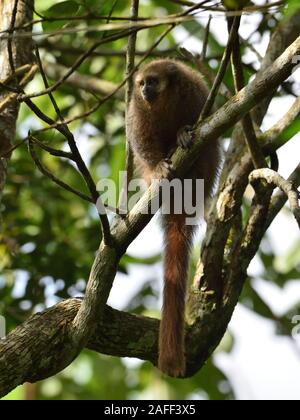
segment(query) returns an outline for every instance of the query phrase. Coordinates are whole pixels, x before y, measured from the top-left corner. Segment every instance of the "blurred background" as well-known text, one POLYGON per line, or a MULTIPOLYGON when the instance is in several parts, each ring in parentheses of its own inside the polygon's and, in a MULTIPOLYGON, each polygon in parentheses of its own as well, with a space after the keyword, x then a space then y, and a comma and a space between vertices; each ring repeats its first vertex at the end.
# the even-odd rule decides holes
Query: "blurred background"
MULTIPOLYGON (((121 359, 84 351, 72 365, 58 375, 34 385, 27 384, 14 390, 6 399, 208 399, 212 400, 235 399, 300 399, 300 334, 292 337, 293 317, 300 314, 300 239, 296 224, 287 206, 275 220, 249 270, 249 278, 227 333, 214 355, 195 377, 184 380, 176 380, 163 377, 151 364, 132 359, 121 359)), ((39 173, 24 144, 13 153, 3 204, 0 243, 0 315, 5 316, 7 331, 11 330, 32 314, 71 296, 82 296, 100 238, 100 228, 97 213, 92 206, 60 188, 39 173)), ((43 62, 68 67, 101 36, 97 20, 84 19, 68 21, 67 17, 91 15, 125 17, 130 15, 130 1, 91 0, 69 1, 35 0, 36 20, 41 16, 51 18, 33 26, 43 62), (54 33, 65 28, 71 29, 70 33, 54 33), (65 20, 54 20, 65 15, 65 20)), ((155 218, 129 248, 127 254, 122 258, 109 302, 115 308, 156 317, 160 315, 162 281, 162 238, 158 216, 155 218)), ((124 170, 125 150, 124 118, 125 106, 121 95, 108 101, 92 114, 70 124, 81 152, 95 180, 108 177, 117 182, 119 171, 124 170)), ((247 80, 251 80, 267 47, 271 32, 284 17, 283 13, 273 9, 268 13, 254 12, 243 17, 240 35, 246 40, 243 49, 247 80)), ((116 83, 123 81, 127 38, 110 43, 105 43, 77 69, 79 74, 116 83)), ((209 16, 208 12, 198 12, 197 19, 185 22, 176 28, 158 45, 151 57, 166 56, 182 59, 178 49, 183 47, 198 55, 202 50, 202 41, 209 16)), ((99 99, 96 95, 66 83, 55 92, 55 97, 65 118, 71 118, 90 109, 99 99)), ((212 12, 212 21, 205 64, 215 74, 227 40, 226 22, 222 13, 212 12)), ((289 107, 300 92, 300 75, 298 70, 280 90, 271 105, 263 124, 263 130, 271 127, 289 107)), ((83 182, 70 161, 56 159, 41 152, 41 158, 55 175, 84 192, 83 182)), ((287 177, 299 163, 299 119, 293 137, 279 152, 280 174, 287 177)), ((182 11, 181 3, 166 0, 141 0, 139 17, 157 18, 182 11)), ((151 47, 164 31, 165 26, 139 31, 137 42, 137 60, 151 47)), ((27 136, 28 130, 37 130, 45 126, 22 104, 18 125, 18 141, 27 136)), ((58 148, 66 148, 65 139, 52 130, 39 135, 40 140, 58 148)), ((37 105, 55 119, 55 114, 46 95, 36 99, 37 105)), ((193 266, 197 263, 205 227, 203 223, 195 242, 193 266)), ((44 87, 41 78, 37 76, 26 91, 39 91, 44 87)), ((229 90, 234 89, 229 71, 224 80, 229 90)), ((224 135, 224 151, 231 135, 230 131, 224 135)), ((250 203, 246 195, 244 204, 246 212, 250 203)), ((254 1, 258 6, 266 1, 254 1)), ((225 101, 219 98, 219 107, 225 101)))

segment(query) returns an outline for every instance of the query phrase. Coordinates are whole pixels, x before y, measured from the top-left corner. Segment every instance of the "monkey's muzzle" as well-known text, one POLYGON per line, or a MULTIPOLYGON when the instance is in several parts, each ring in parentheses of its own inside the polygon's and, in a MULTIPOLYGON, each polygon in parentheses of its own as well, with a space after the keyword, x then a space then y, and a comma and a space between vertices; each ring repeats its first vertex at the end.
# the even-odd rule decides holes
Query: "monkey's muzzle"
POLYGON ((145 85, 142 90, 142 93, 143 99, 147 101, 147 102, 151 102, 156 98, 157 94, 156 90, 154 86, 145 85))

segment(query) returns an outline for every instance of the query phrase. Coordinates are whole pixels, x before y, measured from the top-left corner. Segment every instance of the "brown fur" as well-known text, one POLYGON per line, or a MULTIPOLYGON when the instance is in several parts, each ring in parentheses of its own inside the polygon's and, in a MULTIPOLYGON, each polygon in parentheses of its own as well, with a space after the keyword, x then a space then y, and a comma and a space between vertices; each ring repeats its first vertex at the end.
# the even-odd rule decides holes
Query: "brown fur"
MULTIPOLYGON (((133 97, 130 104, 127 123, 129 140, 133 150, 137 167, 146 181, 150 183, 160 163, 176 148, 178 132, 183 126, 195 124, 199 116, 208 95, 208 90, 200 75, 181 63, 173 60, 164 59, 153 61, 141 69, 136 75, 133 97), (144 82, 154 78, 158 81, 154 88, 155 99, 146 100, 143 93, 144 82)), ((164 372, 172 376, 183 376, 185 372, 184 321, 186 286, 190 252, 194 228, 186 224, 185 215, 170 214, 163 217, 165 247, 164 264, 164 300, 160 330, 158 367, 164 372)), ((220 152, 217 139, 204 147, 195 164, 185 178, 199 178, 205 180, 205 196, 208 197, 212 189, 220 159, 220 152)))

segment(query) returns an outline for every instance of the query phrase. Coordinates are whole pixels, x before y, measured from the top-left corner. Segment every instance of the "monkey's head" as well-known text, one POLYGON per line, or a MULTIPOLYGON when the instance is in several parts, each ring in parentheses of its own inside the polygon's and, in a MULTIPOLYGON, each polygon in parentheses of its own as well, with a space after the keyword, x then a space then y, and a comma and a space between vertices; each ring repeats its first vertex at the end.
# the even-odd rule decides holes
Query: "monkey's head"
POLYGON ((174 83, 178 69, 178 66, 176 62, 171 60, 156 60, 141 68, 136 74, 134 79, 135 87, 134 91, 136 99, 144 101, 148 104, 154 103, 161 98, 168 97, 174 83))

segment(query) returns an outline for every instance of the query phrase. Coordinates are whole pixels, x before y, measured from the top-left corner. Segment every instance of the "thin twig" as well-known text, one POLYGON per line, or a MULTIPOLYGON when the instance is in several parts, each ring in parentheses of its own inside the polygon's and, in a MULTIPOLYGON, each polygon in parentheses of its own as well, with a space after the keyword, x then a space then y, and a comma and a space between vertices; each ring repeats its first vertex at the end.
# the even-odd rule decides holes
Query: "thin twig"
MULTIPOLYGON (((114 0, 112 4, 111 8, 107 17, 105 20, 107 24, 111 21, 113 12, 118 2, 118 0, 114 0)), ((107 31, 104 31, 101 36, 101 39, 104 39, 106 37, 107 33, 107 31)))
POLYGON ((42 149, 46 151, 53 156, 58 157, 64 158, 69 160, 73 160, 74 162, 74 158, 72 154, 73 153, 67 152, 53 148, 45 144, 39 140, 35 137, 31 135, 30 134, 29 139, 32 141, 42 149))
MULTIPOLYGON (((135 67, 135 60, 136 40, 138 34, 134 33, 129 36, 126 57, 126 69, 125 76, 127 80, 126 87, 125 96, 126 114, 125 118, 126 124, 126 161, 125 166, 127 175, 123 185, 120 197, 120 201, 119 206, 121 207, 126 206, 126 199, 128 190, 128 186, 133 176, 133 152, 130 144, 128 139, 127 120, 128 113, 130 101, 133 93, 134 84, 133 79, 133 71, 135 67)), ((132 22, 135 22, 138 16, 139 8, 139 0, 131 0, 131 12, 132 22)))
MULTIPOLYGON (((72 160, 76 163, 78 169, 86 183, 87 186, 90 192, 94 203, 96 204, 100 199, 96 186, 88 169, 83 160, 78 148, 74 137, 64 120, 60 110, 51 91, 48 94, 59 119, 61 122, 57 128, 66 138, 70 147, 72 160)), ((108 218, 106 213, 99 214, 102 227, 103 236, 105 243, 109 243, 110 239, 110 228, 108 218)), ((52 124, 54 121, 48 117, 29 99, 26 99, 26 103, 35 114, 41 118, 44 122, 52 124)), ((44 72, 38 49, 36 47, 36 54, 39 68, 46 88, 48 88, 48 83, 47 78, 44 72)), ((58 153, 53 148, 51 152, 58 153)), ((64 157, 68 157, 65 154, 64 157)))
POLYGON ((273 187, 277 187, 287 196, 291 210, 298 224, 300 229, 300 214, 299 197, 299 193, 296 187, 290 181, 286 180, 276 172, 268 168, 261 168, 263 169, 258 169, 252 172, 249 176, 249 181, 252 185, 257 183, 258 180, 263 180, 273 187))
MULTIPOLYGON (((205 78, 208 82, 210 86, 214 84, 216 75, 215 74, 201 59, 199 55, 195 55, 193 54, 185 48, 181 47, 179 50, 181 54, 182 54, 184 58, 194 64, 196 67, 205 78)), ((223 80, 219 88, 219 94, 228 100, 232 97, 232 94, 229 89, 225 84, 223 80)))
POLYGON ((272 148, 275 143, 278 147, 284 145, 287 140, 289 140, 289 136, 287 139, 282 139, 281 136, 284 131, 300 116, 300 96, 299 96, 285 115, 273 126, 259 137, 260 143, 261 141, 272 148))
POLYGON ((17 77, 22 76, 26 73, 28 73, 32 66, 31 64, 26 64, 22 66, 21 66, 16 69, 15 68, 15 72, 11 74, 3 80, 0 81, 0 83, 2 83, 5 85, 9 84, 13 79, 17 77))
POLYGON ((206 59, 208 44, 209 36, 210 32, 210 28, 212 19, 212 15, 209 15, 209 18, 206 26, 204 39, 203 42, 203 46, 201 56, 200 56, 202 61, 204 61, 206 59))
MULTIPOLYGON (((199 4, 195 4, 194 6, 187 10, 178 14, 171 15, 161 18, 140 19, 141 23, 135 30, 141 30, 162 25, 177 24, 186 21, 193 21, 197 16, 197 14, 191 14, 192 12, 200 9, 205 11, 222 12, 225 16, 230 17, 240 16, 244 13, 248 14, 260 12, 264 13, 268 13, 271 8, 275 7, 279 8, 285 4, 283 0, 281 0, 271 4, 246 8, 242 11, 227 11, 222 7, 205 6, 206 1, 199 4)), ((105 24, 98 27, 67 28, 62 29, 55 31, 43 31, 34 33, 34 37, 52 37, 65 34, 72 34, 80 32, 98 32, 118 30, 126 30, 131 24, 117 24, 113 25, 105 24)), ((19 33, 14 36, 17 38, 26 38, 30 37, 29 34, 23 33, 19 33)), ((130 20, 130 18, 115 18, 114 20, 130 20)), ((9 34, 2 39, 7 39, 13 37, 9 34)), ((69 20, 67 17, 62 20, 69 20)), ((21 29, 25 27, 24 26, 19 28, 21 29)), ((55 17, 54 21, 58 19, 55 17)), ((48 20, 49 19, 45 19, 41 21, 48 20)), ((4 31, 6 34, 8 31, 4 31)))
POLYGON ((263 58, 261 54, 258 51, 253 45, 253 44, 246 39, 239 35, 240 40, 246 45, 246 47, 250 49, 256 56, 259 62, 262 62, 263 58))
MULTIPOLYGON (((107 15, 94 15, 86 14, 88 15, 74 16, 56 16, 50 17, 40 15, 40 19, 35 19, 23 25, 13 27, 16 31, 26 29, 31 26, 47 22, 52 23, 63 21, 67 21, 71 22, 78 21, 98 21, 102 20, 119 21, 123 22, 130 21, 130 17, 124 17, 120 16, 118 17, 114 17, 107 15)), ((137 20, 142 21, 149 20, 151 17, 142 17, 137 20)), ((0 31, 0 35, 9 33, 8 29, 0 31)))
MULTIPOLYGON (((100 46, 105 43, 111 42, 131 35, 141 30, 150 27, 146 25, 142 28, 138 27, 132 27, 128 30, 123 31, 105 38, 95 43, 83 54, 79 57, 77 59, 63 77, 48 88, 39 92, 26 95, 20 95, 19 100, 20 102, 25 101, 26 98, 30 98, 29 99, 45 95, 57 89, 61 84, 67 80, 70 75, 74 73, 81 64, 100 46)), ((175 23, 171 22, 172 27, 173 27, 175 23)), ((154 26, 159 26, 158 24, 154 26)))
MULTIPOLYGON (((72 153, 72 157, 88 188, 91 194, 93 204, 96 204, 99 199, 99 195, 96 186, 88 169, 85 164, 79 151, 75 140, 73 135, 68 128, 65 122, 61 122, 56 128, 59 132, 65 136, 67 140, 72 153)), ((99 215, 101 221, 103 236, 105 243, 110 243, 111 236, 109 223, 107 215, 103 213, 99 215)), ((42 120, 48 124, 52 124, 55 122, 39 109, 30 99, 26 99, 25 102, 32 111, 42 120)))
POLYGON ((229 63, 234 41, 237 27, 238 28, 239 23, 238 20, 240 18, 234 18, 233 24, 230 33, 227 45, 224 52, 220 65, 218 72, 213 85, 211 89, 198 121, 195 127, 198 127, 203 120, 208 116, 212 109, 215 101, 216 96, 219 90, 221 84, 223 80, 229 63))
POLYGON ((7 150, 3 152, 0 156, 1 160, 3 158, 8 158, 12 153, 15 150, 21 146, 28 141, 28 137, 26 137, 11 147, 7 150))
MULTIPOLYGON (((33 142, 37 146, 46 151, 53 156, 58 157, 74 160, 74 159, 71 153, 55 149, 46 145, 35 137, 30 134, 24 139, 16 145, 15 145, 13 149, 18 147, 26 142, 33 142)), ((43 169, 42 173, 48 177, 53 181, 68 191, 73 193, 89 202, 93 203, 93 199, 85 194, 84 194, 65 183, 59 180, 61 182, 59 183, 53 174, 43 166, 34 151, 34 158, 35 163, 39 162, 41 168, 37 165, 40 170, 43 169), (51 178, 49 175, 50 172, 51 178)), ((116 214, 120 214, 122 216, 119 209, 116 209, 106 204, 103 204, 104 208, 116 214)))
POLYGON ((30 70, 25 75, 20 82, 18 86, 18 93, 16 92, 17 93, 14 92, 6 96, 2 102, 0 104, 0 113, 4 111, 12 102, 16 101, 20 92, 32 78, 37 71, 38 70, 38 66, 34 65, 30 66, 30 70))
POLYGON ((25 99, 29 99, 45 95, 50 93, 57 89, 63 82, 67 80, 70 75, 74 73, 81 64, 85 61, 87 57, 89 57, 91 53, 101 45, 107 42, 111 42, 127 36, 136 31, 135 29, 131 29, 131 30, 116 34, 113 35, 93 44, 85 53, 80 56, 61 79, 56 82, 48 88, 40 92, 20 96, 19 101, 25 101, 25 99))
MULTIPOLYGON (((266 231, 269 226, 270 226, 277 215, 285 204, 287 199, 287 195, 282 191, 280 190, 273 196, 269 210, 268 217, 266 225, 266 231)), ((299 164, 288 178, 288 181, 297 188, 300 184, 300 164, 299 164)))
POLYGON ((188 6, 190 7, 194 5, 194 3, 190 1, 184 0, 168 0, 171 1, 173 3, 178 4, 184 6, 188 6))
POLYGON ((55 183, 66 190, 91 203, 93 203, 93 198, 81 192, 65 183, 58 178, 44 166, 43 165, 39 159, 35 151, 34 146, 34 139, 29 136, 28 146, 30 154, 37 167, 43 175, 44 175, 50 179, 55 183))
MULTIPOLYGON (((265 160, 264 155, 257 140, 257 139, 252 119, 250 114, 246 114, 242 120, 242 124, 244 132, 246 143, 250 152, 254 166, 256 169, 268 166, 265 160)), ((235 34, 232 51, 232 70, 236 93, 243 89, 245 85, 243 70, 243 65, 241 56, 240 47, 239 29, 241 18, 236 18, 238 24, 235 30, 235 34)), ((230 19, 228 22, 230 30, 232 30, 234 24, 230 19)))
MULTIPOLYGON (((76 163, 78 168, 84 179, 87 185, 87 186, 90 191, 95 204, 96 203, 99 195, 98 194, 95 183, 92 179, 90 174, 81 156, 77 147, 76 142, 73 135, 69 130, 65 122, 60 122, 56 127, 57 131, 59 131, 67 140, 73 155, 73 158, 76 163)), ((25 102, 27 105, 40 119, 48 124, 55 124, 55 122, 36 106, 30 99, 26 99, 25 102)))
MULTIPOLYGON (((97 94, 101 96, 104 96, 112 92, 117 86, 115 83, 104 80, 94 76, 90 76, 75 72, 67 79, 66 83, 75 88, 84 90, 85 92, 89 92, 93 94, 97 94)), ((55 81, 59 79, 66 71, 66 67, 56 63, 52 63, 47 60, 43 59, 43 67, 47 77, 55 81)), ((124 99, 124 92, 120 90, 116 96, 119 99, 124 99)))
POLYGON ((12 74, 13 73, 15 73, 15 66, 13 54, 13 48, 12 44, 15 24, 17 15, 18 1, 20 0, 15 0, 14 3, 11 19, 10 26, 8 30, 8 33, 12 36, 8 38, 7 42, 7 46, 9 61, 12 74))
POLYGON ((16 93, 18 94, 19 92, 20 91, 16 88, 6 84, 0 81, 0 88, 5 91, 5 90, 9 92, 16 93))
MULTIPOLYGON (((35 46, 35 52, 39 69, 40 72, 45 86, 47 88, 49 88, 49 86, 46 74, 45 74, 40 56, 39 51, 37 44, 35 46)), ((52 92, 49 92, 49 97, 55 111, 60 121, 63 122, 63 117, 57 104, 52 92)))
MULTIPOLYGON (((126 55, 126 69, 125 76, 127 81, 126 84, 126 92, 125 96, 126 108, 128 110, 129 103, 131 99, 133 88, 133 84, 132 73, 135 67, 135 62, 134 60, 135 56, 136 44, 137 32, 131 34, 128 39, 128 43, 126 55)), ((131 17, 133 23, 137 20, 139 8, 139 0, 131 0, 131 17)))
MULTIPOLYGON (((55 43, 50 42, 47 40, 43 40, 45 41, 39 42, 39 46, 44 48, 48 51, 57 51, 61 53, 66 53, 69 55, 79 55, 84 53, 84 48, 78 47, 74 47, 70 45, 55 42, 55 43)), ((98 49, 91 54, 90 57, 117 57, 126 58, 126 50, 117 50, 110 48, 101 48, 103 49, 98 49)), ((153 51, 152 55, 155 57, 165 57, 170 55, 176 53, 176 47, 171 47, 173 48, 168 48, 164 50, 153 51)), ((145 52, 141 50, 137 50, 135 54, 137 56, 144 56, 145 52)))
MULTIPOLYGON (((13 27, 16 30, 20 30, 28 28, 30 26, 46 22, 71 21, 93 21, 108 20, 108 16, 111 21, 126 21, 130 22, 131 18, 121 16, 115 17, 110 17, 107 15, 96 15, 88 13, 89 14, 78 16, 58 16, 52 17, 44 16, 34 9, 34 13, 41 18, 33 20, 23 25, 13 27)), ((227 16, 230 17, 241 15, 242 11, 226 11, 223 7, 211 6, 204 6, 212 0, 206 0, 198 4, 186 1, 186 6, 192 6, 185 11, 178 14, 170 15, 167 17, 172 18, 181 16, 184 14, 188 14, 199 9, 207 11, 222 12, 227 16)), ((263 12, 274 7, 280 7, 285 5, 285 1, 281 0, 270 4, 259 6, 254 6, 243 9, 248 14, 259 11, 263 12)), ((139 17, 137 21, 151 21, 151 17, 139 17)), ((0 34, 9 33, 9 29, 0 31, 0 34)), ((37 33, 37 35, 42 35, 46 32, 37 33)), ((92 28, 92 32, 98 29, 96 28, 92 28)), ((177 0, 178 4, 181 0, 177 0)), ((52 34, 58 34, 56 32, 52 34)), ((183 4, 184 0, 182 0, 183 4)))

